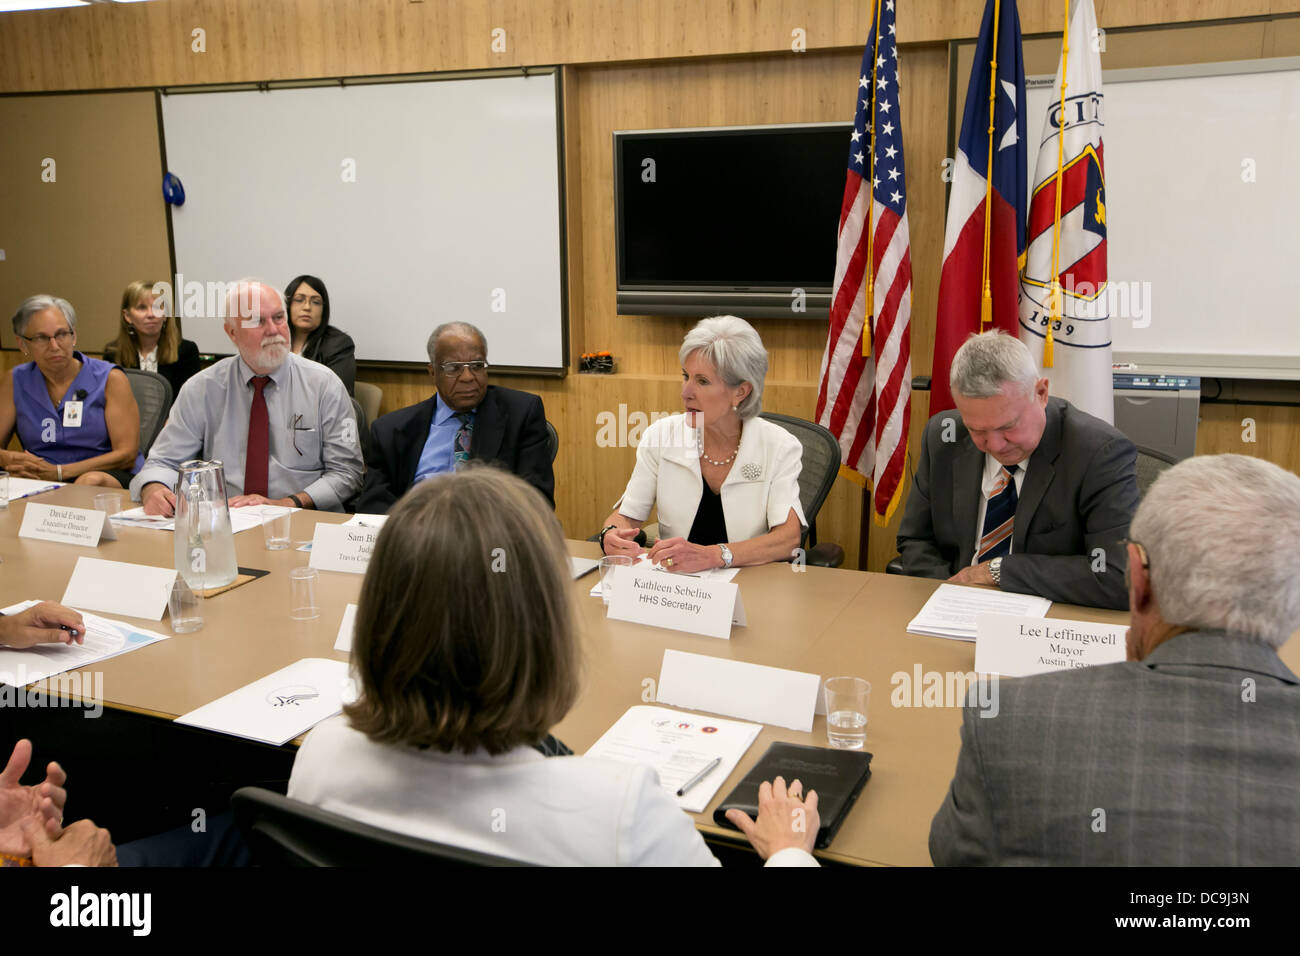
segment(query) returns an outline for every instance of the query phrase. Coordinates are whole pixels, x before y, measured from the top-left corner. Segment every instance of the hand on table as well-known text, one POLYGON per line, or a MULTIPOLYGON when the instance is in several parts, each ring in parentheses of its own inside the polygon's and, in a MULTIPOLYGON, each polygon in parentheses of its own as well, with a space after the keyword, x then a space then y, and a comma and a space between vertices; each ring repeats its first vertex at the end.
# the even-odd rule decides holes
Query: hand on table
POLYGON ((84 644, 85 626, 82 616, 77 612, 54 602, 41 602, 19 613, 0 617, 0 645, 17 648, 25 648, 44 643, 84 644))
POLYGON ((996 587, 989 568, 990 561, 985 561, 973 566, 964 568, 948 579, 948 583, 971 585, 980 585, 996 587))
POLYGON ((142 504, 145 514, 166 517, 173 517, 175 513, 175 496, 171 490, 161 483, 151 482, 142 489, 142 504))
POLYGON ((671 572, 692 573, 722 566, 721 553, 717 546, 706 546, 693 544, 680 537, 660 539, 649 551, 649 558, 671 572))
POLYGON ((759 789, 759 814, 755 822, 744 811, 734 808, 727 811, 727 819, 741 831, 764 861, 782 849, 797 848, 812 853, 820 825, 820 818, 817 811, 818 797, 815 791, 809 791, 805 800, 802 796, 802 783, 796 779, 787 788, 783 777, 777 776, 773 783, 763 782, 759 789))
POLYGON ((40 480, 57 480, 57 469, 55 465, 29 452, 28 451, 10 452, 7 457, 8 463, 5 470, 16 477, 40 480))
POLYGON ((296 507, 293 501, 287 498, 272 500, 264 496, 255 494, 246 494, 231 497, 228 501, 229 507, 236 508, 254 506, 265 506, 296 507))
POLYGON ((57 867, 72 864, 93 867, 117 867, 115 848, 108 830, 98 827, 88 819, 79 820, 66 828, 56 827, 52 836, 49 827, 40 827, 30 815, 22 820, 23 830, 31 845, 31 856, 37 867, 57 867))
POLYGON ((57 763, 51 762, 48 766, 45 780, 37 786, 22 786, 20 781, 31 760, 32 746, 30 740, 22 739, 16 743, 7 764, 0 774, 0 852, 18 856, 29 856, 32 850, 31 838, 24 823, 38 831, 44 830, 55 837, 59 832, 67 794, 64 786, 68 777, 57 763))
POLYGON ((608 556, 627 556, 635 558, 644 552, 644 548, 634 540, 640 529, 628 529, 614 528, 605 533, 603 544, 604 553, 608 556))

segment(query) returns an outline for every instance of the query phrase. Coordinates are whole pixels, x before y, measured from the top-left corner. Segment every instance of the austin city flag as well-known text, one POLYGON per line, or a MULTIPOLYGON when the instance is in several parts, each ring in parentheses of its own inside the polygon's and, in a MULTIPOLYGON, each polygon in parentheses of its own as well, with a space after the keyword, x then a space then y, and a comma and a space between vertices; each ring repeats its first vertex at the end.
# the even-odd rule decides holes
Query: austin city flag
POLYGON ((1027 228, 1028 250, 1021 281, 1020 334, 1051 383, 1051 393, 1106 421, 1113 422, 1112 366, 1107 274, 1107 237, 1103 140, 1103 98, 1095 14, 1092 0, 1074 0, 1067 37, 1068 55, 1063 55, 1051 93, 1042 131, 1027 228), (1059 283, 1060 301, 1054 318, 1050 300, 1054 276, 1059 283), (1061 94, 1063 74, 1067 82, 1063 106, 1061 94), (1050 328, 1052 345, 1045 349, 1050 328))

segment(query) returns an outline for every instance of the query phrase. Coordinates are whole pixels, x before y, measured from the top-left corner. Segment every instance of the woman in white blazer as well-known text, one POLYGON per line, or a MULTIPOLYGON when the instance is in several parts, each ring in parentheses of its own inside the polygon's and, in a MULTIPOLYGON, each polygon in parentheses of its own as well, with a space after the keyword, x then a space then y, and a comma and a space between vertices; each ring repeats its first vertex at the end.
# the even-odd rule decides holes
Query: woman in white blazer
MULTIPOLYGON (((578 756, 543 756, 558 749, 547 732, 569 711, 579 693, 580 651, 571 603, 570 567, 558 522, 544 497, 521 479, 495 468, 479 467, 422 482, 397 503, 379 537, 361 590, 352 656, 360 691, 358 700, 312 730, 297 753, 287 795, 384 829, 515 859, 551 865, 717 865, 690 818, 678 808, 649 767, 578 756)), ((778 779, 756 822, 738 811, 735 821, 769 863, 807 866, 818 826, 815 795, 778 779), (796 807, 804 807, 805 828, 793 832, 796 807)))
POLYGON ((750 324, 732 315, 701 320, 686 336, 679 351, 683 375, 682 398, 684 413, 655 421, 643 434, 633 475, 601 532, 601 547, 607 555, 635 555, 644 550, 633 540, 653 507, 657 508, 660 540, 649 550, 651 559, 676 572, 761 564, 791 558, 807 525, 798 499, 802 446, 790 432, 758 417, 768 361, 761 339, 750 324))

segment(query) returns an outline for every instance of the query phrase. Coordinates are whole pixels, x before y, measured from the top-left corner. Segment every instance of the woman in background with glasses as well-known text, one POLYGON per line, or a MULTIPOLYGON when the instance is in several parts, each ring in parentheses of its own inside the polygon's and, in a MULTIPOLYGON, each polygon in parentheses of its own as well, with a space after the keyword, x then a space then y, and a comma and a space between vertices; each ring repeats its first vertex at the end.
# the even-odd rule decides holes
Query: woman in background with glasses
POLYGON ((87 357, 76 350, 76 315, 68 301, 49 295, 36 295, 25 300, 11 320, 22 353, 29 361, 12 369, 0 387, 0 449, 8 445, 16 429, 24 451, 0 451, 0 464, 14 476, 118 488, 128 488, 132 475, 144 465, 139 446, 139 410, 125 374, 108 362, 87 357))
POLYGON ((349 395, 353 396, 356 375, 355 346, 350 336, 329 324, 330 302, 327 289, 319 278, 309 275, 300 275, 292 280, 285 289, 285 299, 289 312, 293 352, 330 368, 342 381, 349 395))
POLYGON ((187 380, 200 370, 200 358, 197 344, 182 337, 176 321, 166 315, 153 290, 155 282, 133 281, 126 288, 122 297, 119 334, 114 341, 104 347, 103 359, 126 369, 139 369, 160 374, 170 382, 174 400, 187 380))

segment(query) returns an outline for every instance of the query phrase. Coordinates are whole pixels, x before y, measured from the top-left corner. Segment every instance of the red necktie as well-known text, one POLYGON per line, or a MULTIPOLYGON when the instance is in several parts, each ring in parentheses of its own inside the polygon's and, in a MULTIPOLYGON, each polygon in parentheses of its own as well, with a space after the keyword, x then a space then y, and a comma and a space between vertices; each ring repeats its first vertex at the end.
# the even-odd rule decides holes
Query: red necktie
POLYGON ((255 392, 250 410, 243 493, 268 496, 269 444, 269 416, 263 390, 270 380, 269 376, 253 376, 252 381, 255 392))

